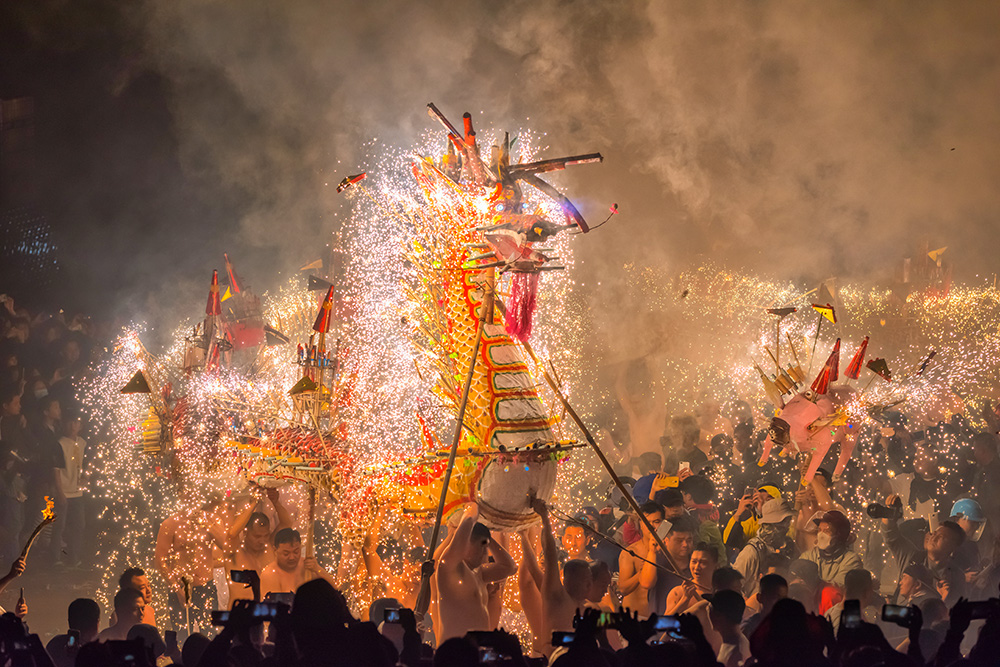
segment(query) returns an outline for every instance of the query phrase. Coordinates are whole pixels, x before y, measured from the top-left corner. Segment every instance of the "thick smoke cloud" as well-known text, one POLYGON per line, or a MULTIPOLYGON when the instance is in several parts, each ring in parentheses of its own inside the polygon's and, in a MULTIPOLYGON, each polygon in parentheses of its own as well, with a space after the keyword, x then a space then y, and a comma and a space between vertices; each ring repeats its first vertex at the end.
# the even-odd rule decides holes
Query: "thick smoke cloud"
POLYGON ((183 166, 209 188, 234 189, 254 203, 241 222, 242 241, 252 246, 281 246, 290 265, 303 257, 303 247, 324 238, 344 208, 329 184, 353 168, 368 137, 404 144, 429 125, 421 107, 432 99, 456 117, 467 108, 497 127, 525 122, 549 134, 550 154, 601 149, 609 160, 565 174, 560 184, 582 201, 591 217, 600 217, 611 200, 622 203, 621 220, 580 244, 586 256, 678 262, 696 254, 794 277, 885 275, 902 254, 915 252, 918 240, 954 247, 954 254, 983 272, 991 267, 984 249, 998 212, 993 176, 1000 166, 1000 126, 995 100, 1000 88, 997 35, 1000 11, 993 3, 643 3, 342 3, 288 2, 225 3, 190 1, 151 4, 143 17, 148 65, 168 77, 183 166))
MULTIPOLYGON (((139 259, 148 263, 151 286, 135 307, 202 297, 206 260, 228 250, 261 289, 317 256, 349 212, 349 203, 334 193, 336 182, 359 166, 372 139, 404 147, 433 125, 423 111, 432 100, 455 119, 469 109, 480 125, 501 129, 528 126, 547 134, 547 156, 600 150, 606 163, 575 168, 554 179, 595 222, 617 201, 622 211, 612 224, 577 240, 582 281, 609 283, 626 261, 673 267, 705 259, 786 279, 884 279, 902 257, 918 253, 924 240, 933 247, 948 245, 960 277, 993 272, 992 242, 1000 209, 993 176, 1000 171, 1000 46, 1000 6, 995 3, 885 2, 532 2, 373 2, 148 0, 122 8, 109 29, 124 34, 122 52, 108 55, 116 95, 151 88, 166 102, 163 126, 174 143, 166 176, 140 171, 135 178, 175 193, 157 194, 161 214, 139 259)), ((25 24, 33 40, 55 39, 42 22, 25 24)), ((127 292, 142 296, 142 276, 132 270, 127 292)), ((135 155, 108 156, 127 166, 135 155)))

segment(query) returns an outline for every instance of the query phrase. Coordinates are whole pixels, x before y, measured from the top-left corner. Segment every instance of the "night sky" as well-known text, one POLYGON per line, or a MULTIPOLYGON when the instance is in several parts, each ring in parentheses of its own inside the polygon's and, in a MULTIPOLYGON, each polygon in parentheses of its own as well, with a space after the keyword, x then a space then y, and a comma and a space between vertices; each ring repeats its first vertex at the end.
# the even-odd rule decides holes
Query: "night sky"
POLYGON ((790 280, 887 280, 903 257, 947 245, 959 279, 995 273, 1000 182, 1000 2, 549 2, 528 1, 447 3, 153 0, 6 0, 0 4, 0 98, 35 97, 37 169, 44 209, 58 244, 65 298, 105 314, 152 319, 191 310, 226 250, 259 292, 318 257, 349 209, 332 188, 367 159, 372 140, 405 147, 434 126, 423 109, 432 100, 454 119, 471 110, 479 126, 546 133, 544 157, 601 150, 605 164, 577 168, 554 179, 591 219, 602 219, 612 201, 622 208, 615 222, 576 243, 584 271, 609 283, 625 261, 682 267, 705 259, 790 280))

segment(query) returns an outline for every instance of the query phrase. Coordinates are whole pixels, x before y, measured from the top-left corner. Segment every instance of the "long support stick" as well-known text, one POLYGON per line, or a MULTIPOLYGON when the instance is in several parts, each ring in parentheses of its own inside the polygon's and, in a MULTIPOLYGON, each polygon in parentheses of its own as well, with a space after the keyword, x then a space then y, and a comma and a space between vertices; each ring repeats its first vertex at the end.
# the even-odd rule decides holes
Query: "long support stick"
MULTIPOLYGON (((527 341, 519 341, 537 366, 541 368, 545 379, 562 405, 567 414, 572 418, 603 465, 611 478, 640 520, 649 532, 662 552, 674 574, 685 581, 695 583, 681 574, 681 570, 673 561, 662 539, 642 511, 636 500, 620 480, 614 471, 613 467, 597 444, 593 436, 563 394, 559 386, 540 361, 527 341)), ((501 301, 497 301, 496 305, 505 316, 505 309, 501 301)))
POLYGON ((435 522, 428 548, 428 559, 425 563, 422 573, 420 589, 414 607, 415 614, 422 615, 426 612, 430 602, 430 578, 432 571, 426 562, 433 563, 433 555, 438 542, 444 507, 461 437, 471 384, 474 375, 486 319, 493 310, 493 292, 492 285, 487 285, 484 293, 473 351, 470 360, 456 422, 453 439, 435 518, 435 522))

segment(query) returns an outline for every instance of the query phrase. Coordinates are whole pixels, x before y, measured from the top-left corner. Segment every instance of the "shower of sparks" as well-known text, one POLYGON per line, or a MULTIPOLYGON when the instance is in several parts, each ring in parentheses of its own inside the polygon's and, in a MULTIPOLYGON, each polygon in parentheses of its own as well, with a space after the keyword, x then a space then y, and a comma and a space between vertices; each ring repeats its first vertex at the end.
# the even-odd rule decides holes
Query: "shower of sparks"
MULTIPOLYGON (((337 280, 336 314, 326 347, 337 351, 339 367, 323 406, 323 422, 310 421, 287 391, 303 377, 296 347, 309 341, 321 293, 308 292, 299 278, 262 297, 263 321, 289 336, 292 343, 239 354, 216 372, 182 372, 190 321, 178 325, 167 348, 152 354, 143 346, 144 324, 126 327, 81 389, 95 432, 94 487, 107 505, 99 559, 105 569, 104 602, 118 573, 133 565, 152 571, 156 530, 161 521, 177 512, 201 512, 208 522, 227 526, 234 512, 228 500, 249 497, 248 484, 276 467, 327 491, 318 495, 316 544, 320 562, 340 575, 355 613, 386 592, 359 573, 357 551, 374 520, 375 506, 393 497, 400 463, 428 453, 421 422, 437 444, 450 442, 459 379, 446 343, 427 320, 428 276, 438 269, 428 227, 442 223, 441 212, 460 203, 446 189, 422 189, 411 171, 415 160, 438 156, 443 145, 441 133, 427 133, 417 146, 398 150, 372 141, 366 181, 348 190, 354 207, 335 244, 345 261, 337 280), (121 389, 139 369, 149 378, 154 394, 120 394, 121 389), (315 438, 297 454, 289 449, 288 434, 315 438), (170 420, 161 409, 168 393, 170 420), (169 444, 160 436, 169 420, 169 444)), ((770 374, 775 370, 767 350, 780 356, 782 367, 797 359, 815 375, 838 337, 842 339, 842 369, 865 335, 871 337, 867 358, 884 357, 895 377, 892 383, 878 379, 861 394, 871 374, 865 370, 845 411, 857 426, 871 425, 870 408, 902 400, 901 409, 920 425, 932 424, 962 410, 975 421, 974 404, 983 395, 996 400, 997 387, 990 383, 1000 369, 1000 294, 992 287, 955 286, 947 294, 914 292, 902 299, 886 290, 844 285, 837 295, 838 322, 821 326, 804 288, 706 264, 680 273, 626 265, 619 305, 646 316, 641 331, 610 331, 611 346, 645 360, 644 387, 672 416, 693 413, 708 400, 720 403, 724 415, 750 414, 760 429, 772 413, 754 363, 770 374), (780 322, 765 310, 784 306, 800 309, 780 322), (937 353, 923 373, 918 368, 932 350, 937 353)), ((539 357, 555 373, 572 402, 610 433, 628 432, 613 416, 616 398, 596 372, 607 360, 585 358, 580 350, 606 326, 587 306, 584 288, 574 281, 572 237, 562 234, 545 242, 568 270, 544 273, 531 341, 539 357)), ((603 505, 608 482, 592 451, 579 449, 564 461, 552 505, 570 515, 585 505, 603 505)), ((413 520, 392 506, 383 524, 404 549, 417 546, 413 520)), ((282 488, 282 499, 300 518, 305 516, 303 484, 292 483, 282 488)), ((944 478, 956 474, 959 452, 944 439, 939 455, 944 478)), ((525 203, 556 219, 555 204, 526 187, 525 203)), ((712 474, 723 498, 743 491, 730 487, 731 472, 717 466, 712 474)), ((466 217, 486 220, 487 192, 469 199, 466 217)), ((534 158, 536 139, 521 130, 517 144, 522 162, 534 158)), ((867 502, 865 486, 840 483, 841 497, 867 502)), ((166 582, 154 576, 155 608, 166 609, 166 582)), ((551 415, 562 417, 560 405, 547 387, 540 394, 551 415)), ((560 418, 553 428, 558 440, 579 437, 560 418)), ((776 471, 788 489, 797 482, 793 465, 776 471)), ((524 635, 524 621, 505 612, 504 624, 524 635)), ((383 559, 397 577, 408 567, 401 559, 383 559)), ((518 609, 515 586, 505 587, 507 608, 518 609)), ((860 465, 871 488, 882 471, 860 465)), ((510 279, 502 276, 495 287, 502 298, 509 291, 510 279)), ((489 145, 489 130, 480 132, 480 145, 489 145)), ((743 461, 743 472, 755 469, 754 461, 743 461)))

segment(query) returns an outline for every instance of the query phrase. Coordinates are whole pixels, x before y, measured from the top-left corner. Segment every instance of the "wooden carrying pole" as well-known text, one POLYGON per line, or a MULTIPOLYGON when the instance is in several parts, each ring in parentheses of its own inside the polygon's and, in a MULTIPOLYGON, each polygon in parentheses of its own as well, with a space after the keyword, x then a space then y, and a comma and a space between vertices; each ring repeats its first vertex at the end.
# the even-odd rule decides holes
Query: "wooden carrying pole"
POLYGON ((414 607, 415 614, 422 615, 427 611, 430 601, 430 580, 433 570, 427 563, 433 563, 433 555, 439 539, 444 507, 461 437, 469 395, 486 321, 492 315, 494 302, 492 284, 486 284, 473 350, 470 360, 455 426, 454 434, 436 513, 434 526, 428 547, 427 560, 422 570, 420 588, 414 607))

